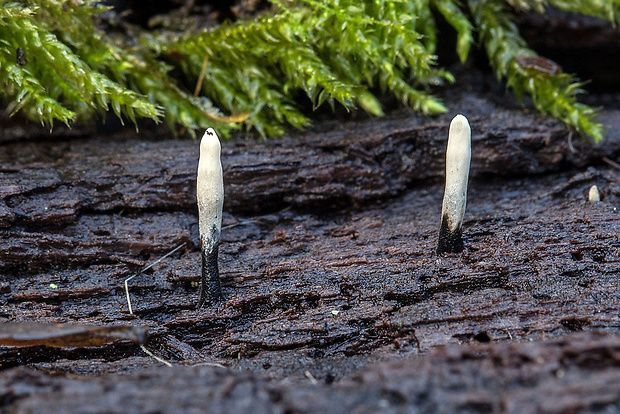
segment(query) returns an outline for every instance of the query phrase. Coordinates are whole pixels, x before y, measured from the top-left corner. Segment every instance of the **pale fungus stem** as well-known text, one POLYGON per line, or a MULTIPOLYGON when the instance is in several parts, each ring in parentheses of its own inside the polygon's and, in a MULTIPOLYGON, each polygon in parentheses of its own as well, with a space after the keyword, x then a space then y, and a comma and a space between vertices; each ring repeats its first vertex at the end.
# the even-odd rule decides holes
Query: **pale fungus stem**
POLYGON ((459 114, 451 121, 446 154, 446 179, 444 195, 442 206, 441 223, 436 253, 440 255, 447 253, 461 253, 464 248, 462 237, 462 223, 466 206, 467 196, 467 190, 471 156, 471 131, 467 118, 459 114))
POLYGON ((213 128, 208 128, 201 140, 197 177, 197 196, 202 265, 200 295, 197 308, 202 307, 205 303, 212 304, 220 300, 222 296, 219 274, 218 259, 224 195, 223 174, 220 157, 221 153, 221 147, 219 139, 213 128))

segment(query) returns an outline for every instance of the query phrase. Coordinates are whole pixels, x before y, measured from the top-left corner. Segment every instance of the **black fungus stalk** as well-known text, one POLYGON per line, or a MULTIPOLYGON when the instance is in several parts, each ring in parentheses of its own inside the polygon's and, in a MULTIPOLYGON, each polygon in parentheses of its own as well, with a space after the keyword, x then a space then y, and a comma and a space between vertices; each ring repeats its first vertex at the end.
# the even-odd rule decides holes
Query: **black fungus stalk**
POLYGON ((464 248, 462 237, 462 223, 466 206, 468 180, 471 156, 471 133, 469 123, 463 115, 457 115, 452 121, 450 125, 446 156, 446 182, 442 207, 441 222, 437 250, 438 256, 447 253, 461 253, 464 248))
POLYGON ((224 195, 222 166, 220 161, 221 147, 217 134, 213 128, 208 128, 201 140, 197 179, 197 195, 202 263, 201 283, 199 300, 197 308, 202 307, 205 303, 212 304, 220 300, 222 296, 219 274, 218 261, 218 252, 220 241, 220 236, 224 195))

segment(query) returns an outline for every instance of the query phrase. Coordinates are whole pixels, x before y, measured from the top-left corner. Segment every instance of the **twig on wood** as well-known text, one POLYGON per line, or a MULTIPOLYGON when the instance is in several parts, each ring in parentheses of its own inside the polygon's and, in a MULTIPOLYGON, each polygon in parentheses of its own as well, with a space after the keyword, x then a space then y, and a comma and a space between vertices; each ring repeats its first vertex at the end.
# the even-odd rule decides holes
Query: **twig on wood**
POLYGON ((620 170, 620 164, 619 164, 612 160, 607 157, 603 157, 600 159, 609 165, 619 170, 620 170))
POLYGON ((318 383, 318 382, 314 376, 307 370, 304 373, 305 377, 308 378, 313 385, 317 385, 318 383))
POLYGON ((513 340, 513 338, 508 328, 501 317, 501 316, 498 315, 498 319, 501 324, 504 328, 505 333, 507 334, 510 340, 513 340))
POLYGON ((239 226, 252 224, 257 223, 261 220, 259 219, 254 219, 256 220, 251 220, 241 221, 237 223, 232 224, 225 226, 222 227, 223 230, 233 228, 239 226))
POLYGON ((200 363, 192 364, 192 366, 211 366, 220 368, 227 369, 227 367, 221 364, 217 363, 206 362, 202 362, 200 363))
MULTIPOLYGON (((261 219, 262 218, 256 218, 258 219, 240 221, 236 223, 230 224, 222 227, 222 230, 227 229, 233 228, 239 226, 254 224, 260 223, 261 219)), ((277 214, 282 214, 280 213, 286 212, 292 209, 292 205, 278 211, 277 214)))
POLYGON ((128 286, 128 282, 154 266, 177 251, 182 247, 186 245, 183 243, 178 246, 154 262, 142 268, 139 272, 132 276, 124 280, 126 297, 128 305, 129 313, 133 315, 132 305, 131 304, 128 286))
POLYGON ((160 357, 159 357, 149 350, 143 345, 140 345, 140 347, 146 354, 150 356, 156 360, 169 367, 172 367, 172 364, 169 362, 160 357))

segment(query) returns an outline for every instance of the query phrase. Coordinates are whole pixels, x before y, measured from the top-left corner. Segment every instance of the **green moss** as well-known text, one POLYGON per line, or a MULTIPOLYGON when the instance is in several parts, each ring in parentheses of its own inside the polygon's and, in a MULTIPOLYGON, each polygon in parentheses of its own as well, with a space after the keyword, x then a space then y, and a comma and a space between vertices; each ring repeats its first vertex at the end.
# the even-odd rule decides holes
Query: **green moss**
MULTIPOLYGON (((95 41, 102 35, 95 30, 91 16, 104 10, 94 2, 72 9, 71 2, 50 1, 28 2, 27 6, 16 2, 3 4, 0 16, 0 76, 3 80, 2 94, 11 101, 12 112, 23 110, 29 118, 51 125, 56 118, 67 124, 79 117, 84 118, 91 116, 96 109, 107 111, 109 106, 118 116, 122 113, 134 121, 135 116, 157 118, 162 114, 161 108, 141 94, 116 81, 104 72, 115 70, 109 63, 120 64, 118 59, 105 57, 111 50, 105 43, 95 41), (23 54, 23 62, 15 62, 18 48, 23 54), (93 65, 93 60, 107 60, 108 64, 93 65), (87 39, 82 42, 75 39, 87 39)), ((121 68, 116 71, 122 73, 129 68, 121 68)))
POLYGON ((155 32, 134 28, 134 37, 109 36, 99 30, 93 22, 94 17, 108 9, 91 0, 26 0, 0 3, 0 91, 11 112, 21 111, 28 117, 51 126, 56 119, 68 124, 112 110, 117 116, 133 120, 142 117, 166 121, 173 130, 182 127, 191 132, 212 125, 224 133, 237 128, 255 129, 264 135, 281 135, 287 127, 306 128, 311 121, 299 106, 304 95, 316 108, 326 103, 351 109, 359 107, 373 115, 383 115, 381 105, 371 91, 379 89, 396 97, 405 105, 428 115, 447 111, 446 106, 431 94, 433 87, 454 80, 450 73, 437 66, 435 52, 437 33, 435 18, 440 15, 457 31, 457 42, 455 46, 461 61, 466 61, 476 33, 497 76, 521 98, 529 95, 538 111, 554 116, 595 141, 603 139, 602 126, 595 119, 595 110, 576 101, 582 85, 570 75, 533 70, 520 64, 518 57, 537 55, 526 44, 512 20, 513 10, 534 10, 542 14, 548 6, 600 17, 616 25, 619 16, 620 0, 467 0, 465 5, 456 0, 377 0, 362 2, 347 0, 272 0, 272 10, 248 21, 240 21, 193 33, 155 32), (202 74, 204 78, 198 97, 187 91, 202 74), (184 75, 183 84, 169 74, 174 68, 184 75), (24 57, 17 59, 18 48, 24 57))
MULTIPOLYGON (((497 77, 507 79, 507 85, 514 91, 518 98, 523 98, 525 94, 530 96, 535 107, 542 113, 551 115, 563 121, 582 134, 589 135, 596 143, 603 139, 602 125, 594 120, 595 109, 577 102, 576 96, 580 93, 582 84, 568 74, 557 72, 547 72, 529 68, 519 63, 518 57, 535 57, 536 53, 527 47, 525 40, 520 36, 517 28, 506 12, 503 2, 499 0, 469 0, 468 3, 479 31, 480 39, 484 46, 497 77)), ((539 1, 531 7, 540 7, 539 1)))

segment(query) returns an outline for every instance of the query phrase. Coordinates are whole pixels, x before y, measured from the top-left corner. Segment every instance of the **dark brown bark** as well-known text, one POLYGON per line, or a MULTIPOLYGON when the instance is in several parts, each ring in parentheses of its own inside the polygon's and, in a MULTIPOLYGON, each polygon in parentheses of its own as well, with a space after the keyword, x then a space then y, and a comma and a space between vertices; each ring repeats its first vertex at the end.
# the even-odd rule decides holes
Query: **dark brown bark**
POLYGON ((501 412, 512 413, 535 412, 555 413, 580 412, 612 412, 618 407, 620 383, 620 338, 616 335, 596 333, 576 333, 555 340, 532 343, 473 344, 435 349, 424 357, 374 365, 363 370, 352 379, 335 385, 270 379, 262 375, 207 366, 152 369, 128 375, 115 374, 93 379, 53 376, 23 368, 17 368, 4 372, 0 379, 0 395, 4 407, 11 407, 7 412, 59 412, 64 413, 87 412, 110 412, 113 406, 116 412, 187 412, 234 413, 243 412, 262 413, 285 412, 293 413, 358 412, 501 412))
MULTIPOLYGON (((610 127, 607 142, 593 147, 570 137, 558 122, 502 107, 471 94, 452 101, 470 118, 473 134, 472 178, 463 228, 464 253, 436 258, 442 191, 443 159, 450 115, 429 120, 403 112, 388 119, 349 122, 311 134, 268 141, 235 140, 222 144, 226 196, 220 262, 224 301, 217 307, 195 310, 201 265, 194 191, 198 146, 195 142, 124 136, 73 137, 3 142, 0 153, 0 279, 1 321, 28 320, 98 324, 148 325, 151 336, 146 347, 176 364, 219 363, 232 368, 144 367, 159 364, 131 343, 119 342, 91 348, 0 348, 1 368, 30 365, 0 373, 0 407, 9 412, 37 412, 53 395, 60 411, 71 412, 85 405, 102 412, 128 409, 117 404, 132 397, 137 411, 206 409, 234 412, 250 406, 257 412, 283 408, 296 412, 352 411, 360 407, 417 407, 424 410, 519 411, 521 407, 553 410, 543 398, 551 394, 561 409, 604 407, 620 390, 617 365, 620 255, 619 226, 620 172, 602 160, 619 161, 620 134, 610 127), (181 243, 186 247, 129 282, 135 316, 128 313, 122 281, 181 243), (595 183, 602 190, 603 202, 587 204, 587 190, 595 183), (50 375, 58 372, 95 376, 86 381, 50 375), (307 383, 338 382, 335 387, 307 383), (579 330, 594 332, 566 336, 579 330), (367 363, 378 364, 360 372, 367 363), (131 373, 118 378, 113 372, 131 373)), ((609 110, 600 118, 610 125, 620 125, 620 112, 609 110)))

